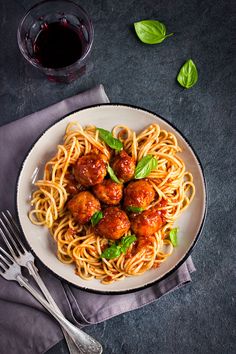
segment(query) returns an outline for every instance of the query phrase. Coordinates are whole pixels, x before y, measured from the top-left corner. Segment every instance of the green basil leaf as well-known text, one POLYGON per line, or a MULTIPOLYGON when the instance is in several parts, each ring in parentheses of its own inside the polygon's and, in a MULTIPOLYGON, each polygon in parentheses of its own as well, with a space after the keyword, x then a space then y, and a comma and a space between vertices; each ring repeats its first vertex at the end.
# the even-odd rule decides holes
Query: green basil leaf
POLYGON ((138 213, 144 211, 144 208, 133 206, 129 206, 125 209, 127 209, 127 211, 134 212, 134 213, 138 213))
POLYGON ((166 35, 166 28, 164 24, 156 20, 145 20, 138 22, 134 23, 134 27, 137 35, 142 42, 148 44, 155 44, 163 42, 166 38, 173 35, 173 33, 166 35))
POLYGON ((113 181, 117 183, 121 184, 121 181, 118 179, 113 170, 110 166, 109 163, 107 169, 108 173, 113 181))
POLYGON ((181 68, 177 77, 177 80, 181 86, 188 89, 194 86, 198 80, 198 72, 196 66, 192 60, 190 59, 185 62, 185 63, 181 68))
POLYGON ((103 251, 101 255, 101 258, 110 259, 116 258, 120 256, 122 252, 121 249, 121 248, 118 244, 117 246, 114 242, 114 244, 108 248, 103 251))
POLYGON ((113 149, 119 151, 123 149, 123 145, 121 141, 120 140, 113 137, 112 133, 106 130, 101 128, 97 128, 97 129, 99 132, 99 137, 109 146, 113 149))
POLYGON ((179 229, 178 227, 176 228, 174 228, 170 231, 169 236, 171 242, 174 247, 176 247, 178 245, 178 241, 177 237, 179 229))
POLYGON ((134 235, 130 235, 123 237, 118 245, 115 243, 114 243, 108 248, 103 251, 101 255, 101 258, 111 259, 119 257, 122 254, 120 253, 125 253, 133 242, 136 241, 136 236, 134 235))
POLYGON ((156 168, 158 163, 156 158, 155 157, 151 155, 146 155, 148 156, 143 157, 138 163, 136 167, 135 172, 134 178, 137 179, 145 178, 146 177, 150 174, 152 170, 156 168))
POLYGON ((91 219, 92 226, 94 226, 103 218, 103 214, 102 211, 98 211, 94 213, 91 219))
POLYGON ((126 236, 122 238, 120 244, 121 250, 123 253, 127 253, 126 252, 132 243, 137 240, 136 236, 134 235, 130 235, 126 236))

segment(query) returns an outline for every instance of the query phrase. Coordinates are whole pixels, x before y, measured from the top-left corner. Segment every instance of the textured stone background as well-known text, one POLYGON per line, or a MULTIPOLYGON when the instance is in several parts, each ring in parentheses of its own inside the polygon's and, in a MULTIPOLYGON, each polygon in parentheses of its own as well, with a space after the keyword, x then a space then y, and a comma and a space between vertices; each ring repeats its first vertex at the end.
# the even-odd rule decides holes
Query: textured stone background
MULTIPOLYGON (((19 52, 16 40, 16 30, 20 19, 25 12, 36 1, 28 0, 0 0, 0 105, 1 109, 0 125, 12 121, 93 86, 99 83, 103 83, 111 102, 131 103, 155 111, 175 124, 189 140, 197 152, 203 165, 208 187, 209 202, 207 219, 200 239, 192 254, 197 270, 193 275, 193 282, 185 287, 142 309, 122 315, 86 330, 103 344, 105 354, 167 354, 174 353, 181 354, 202 353, 227 354, 236 352, 235 334, 236 324, 235 301, 235 251, 236 247, 235 234, 236 215, 235 210, 235 135, 236 131, 235 116, 236 62, 235 37, 236 29, 233 25, 233 13, 236 9, 234 0, 181 0, 177 1, 165 0, 155 1, 151 0, 121 1, 110 0, 90 1, 81 0, 80 4, 91 14, 95 29, 95 38, 91 61, 94 65, 93 71, 79 80, 69 85, 52 84, 26 63, 19 52), (153 46, 143 45, 135 36, 132 23, 142 19, 159 19, 165 23, 169 31, 176 34, 159 45, 153 46), (199 81, 195 87, 189 90, 183 90, 176 82, 176 75, 182 64, 190 57, 196 62, 199 72, 199 81)), ((62 342, 47 353, 54 354, 67 354, 66 345, 62 342)))

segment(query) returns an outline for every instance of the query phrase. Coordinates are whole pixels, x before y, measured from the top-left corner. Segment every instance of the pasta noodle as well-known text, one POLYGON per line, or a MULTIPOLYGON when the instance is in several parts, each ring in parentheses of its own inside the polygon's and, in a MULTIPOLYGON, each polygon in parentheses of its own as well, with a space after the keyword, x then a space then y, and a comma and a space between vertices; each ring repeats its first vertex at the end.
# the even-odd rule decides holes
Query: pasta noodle
MULTIPOLYGON (((184 162, 179 155, 181 149, 174 134, 161 129, 158 124, 153 124, 138 134, 125 125, 118 125, 112 129, 112 135, 122 141, 124 150, 138 162, 146 155, 152 155, 158 160, 158 165, 147 177, 156 192, 156 197, 149 207, 156 206, 165 217, 165 222, 159 230, 150 238, 131 244, 126 254, 122 253, 119 257, 112 259, 101 258, 102 251, 112 243, 107 239, 96 234, 91 223, 80 225, 74 219, 67 207, 67 202, 70 197, 67 187, 70 181, 68 172, 80 157, 94 151, 101 153, 108 159, 110 158, 111 150, 99 137, 99 133, 95 126, 81 127, 78 122, 72 122, 67 125, 63 144, 58 146, 56 155, 50 160, 45 165, 43 178, 35 183, 36 189, 33 193, 31 202, 32 206, 29 217, 32 222, 37 225, 45 225, 49 230, 57 245, 57 257, 64 263, 74 263, 78 275, 82 278, 88 280, 95 278, 100 280, 104 284, 108 284, 126 277, 142 274, 148 270, 157 267, 173 253, 173 246, 169 238, 169 234, 177 218, 189 205, 194 197, 195 191, 192 174, 186 170, 184 162)), ((128 235, 132 234, 130 229, 128 235)))

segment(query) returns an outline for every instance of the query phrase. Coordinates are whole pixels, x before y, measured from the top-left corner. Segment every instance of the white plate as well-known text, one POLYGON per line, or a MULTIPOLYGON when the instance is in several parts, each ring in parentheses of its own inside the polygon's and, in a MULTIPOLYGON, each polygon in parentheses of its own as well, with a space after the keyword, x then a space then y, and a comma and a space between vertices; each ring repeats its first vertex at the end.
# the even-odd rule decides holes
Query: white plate
POLYGON ((41 261, 44 265, 58 276, 71 283, 83 289, 91 291, 107 293, 123 293, 136 290, 150 285, 162 279, 170 274, 185 260, 192 250, 201 231, 206 213, 206 191, 203 173, 200 163, 193 150, 189 144, 179 131, 163 119, 152 113, 136 107, 114 104, 107 104, 105 105, 98 105, 80 110, 62 119, 49 128, 38 140, 33 146, 27 156, 22 166, 18 181, 17 192, 17 207, 19 220, 27 242, 34 253, 41 261), (175 248, 173 253, 159 268, 148 271, 140 276, 133 276, 109 285, 103 285, 97 280, 85 281, 75 274, 74 269, 74 265, 67 265, 62 263, 56 258, 55 245, 46 227, 36 226, 32 224, 28 218, 28 213, 30 209, 30 198, 33 187, 32 182, 35 177, 35 173, 39 168, 38 179, 42 173, 44 164, 56 151, 57 146, 62 140, 68 122, 78 120, 81 125, 85 126, 90 124, 110 130, 117 124, 125 124, 137 132, 154 122, 159 124, 161 128, 174 133, 177 137, 179 144, 183 150, 181 156, 185 162, 187 168, 193 175, 196 188, 196 194, 194 199, 190 206, 181 216, 176 223, 180 228, 179 239, 179 245, 175 248))

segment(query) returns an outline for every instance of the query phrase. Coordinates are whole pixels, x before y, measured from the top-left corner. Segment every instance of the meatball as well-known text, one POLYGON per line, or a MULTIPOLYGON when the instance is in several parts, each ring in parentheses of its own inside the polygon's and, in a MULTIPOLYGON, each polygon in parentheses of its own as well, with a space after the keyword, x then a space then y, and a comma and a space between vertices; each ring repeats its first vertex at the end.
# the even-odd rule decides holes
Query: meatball
POLYGON ((84 224, 90 220, 94 213, 101 210, 100 202, 89 192, 87 191, 83 191, 73 196, 73 198, 68 202, 67 206, 76 221, 80 224, 84 224))
POLYGON ((134 215, 131 219, 131 228, 137 237, 149 237, 151 236, 161 228, 163 221, 162 222, 161 212, 155 207, 149 208, 151 209, 146 210, 140 214, 138 214, 134 215))
POLYGON ((119 204, 119 203, 122 198, 123 191, 123 187, 122 184, 117 183, 110 179, 106 179, 101 183, 94 186, 93 187, 93 191, 96 197, 101 201, 109 205, 115 205, 119 204))
POLYGON ((130 156, 129 156, 123 149, 114 159, 112 163, 112 167, 115 173, 119 180, 126 182, 132 179, 134 175, 135 169, 135 159, 130 156))
POLYGON ((151 184, 146 180, 139 180, 137 181, 133 181, 128 184, 124 191, 124 207, 126 208, 130 206, 139 207, 144 209, 149 206, 154 199, 155 197, 155 191, 151 184))
POLYGON ((83 156, 79 158, 75 164, 74 169, 74 174, 76 179, 81 185, 86 187, 95 185, 102 182, 107 172, 106 169, 106 164, 103 160, 99 155, 93 153, 89 153, 89 154, 83 156))
POLYGON ((103 236, 108 239, 115 240, 119 239, 129 230, 130 226, 130 222, 125 212, 117 207, 108 207, 104 212, 103 217, 96 226, 95 231, 97 235, 103 236))

